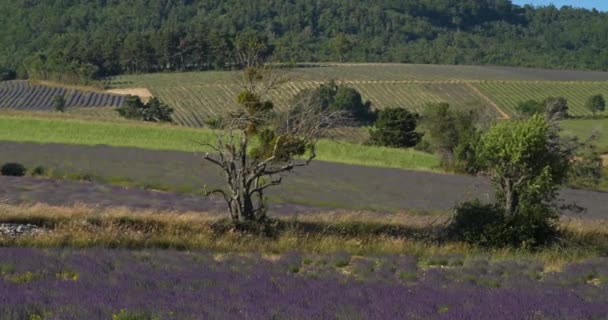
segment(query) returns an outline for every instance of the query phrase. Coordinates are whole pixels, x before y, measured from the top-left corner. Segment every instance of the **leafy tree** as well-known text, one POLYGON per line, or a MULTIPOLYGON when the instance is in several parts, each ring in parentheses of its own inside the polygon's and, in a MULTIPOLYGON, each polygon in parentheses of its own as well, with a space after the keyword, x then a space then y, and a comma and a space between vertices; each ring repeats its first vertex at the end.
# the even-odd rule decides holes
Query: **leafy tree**
POLYGON ((126 97, 124 102, 122 106, 117 108, 116 110, 119 114, 121 116, 128 119, 135 119, 139 120, 143 119, 143 110, 145 109, 145 105, 138 96, 132 96, 130 95, 126 97))
POLYGON ((123 117, 129 119, 153 122, 172 122, 172 117, 173 109, 166 104, 161 102, 158 98, 152 97, 145 105, 138 96, 127 96, 122 106, 115 110, 123 117))
POLYGON ((560 120, 565 119, 569 117, 569 109, 568 102, 565 98, 561 97, 549 97, 543 102, 544 106, 544 111, 546 118, 550 121, 560 120))
POLYGON ((483 122, 475 111, 460 111, 452 110, 449 104, 445 103, 431 104, 426 107, 422 119, 422 126, 425 133, 424 137, 429 143, 433 151, 440 155, 442 166, 447 169, 467 173, 474 173, 478 170, 475 161, 475 147, 480 139, 481 129, 483 122))
POLYGON ((542 115, 535 115, 526 120, 506 122, 497 124, 487 133, 482 137, 477 152, 478 160, 482 168, 490 177, 495 187, 499 204, 504 210, 509 225, 513 233, 509 233, 513 241, 517 240, 530 241, 534 244, 541 243, 555 231, 555 222, 558 217, 558 212, 556 203, 558 188, 566 182, 574 154, 574 147, 560 138, 556 128, 551 125, 542 115))
POLYGON ((302 90, 294 99, 294 103, 296 104, 305 97, 311 96, 315 103, 325 110, 336 111, 341 111, 347 114, 354 120, 363 124, 372 122, 375 118, 375 114, 371 110, 371 102, 367 101, 364 102, 361 95, 356 89, 342 85, 339 85, 333 81, 323 84, 313 90, 302 90))
POLYGON ((66 101, 63 95, 56 95, 58 96, 54 96, 53 99, 52 104, 54 109, 59 112, 64 112, 66 108, 66 101))
POLYGON ((528 118, 536 114, 543 114, 547 119, 551 121, 564 119, 568 117, 568 113, 569 109, 568 103, 566 99, 562 97, 550 97, 542 101, 529 100, 524 102, 519 103, 515 110, 524 118, 528 118))
POLYGON ((528 119, 498 123, 482 136, 477 151, 477 159, 483 171, 491 178, 496 190, 497 200, 496 204, 484 204, 478 201, 464 203, 456 207, 454 216, 447 229, 448 235, 462 241, 484 246, 501 246, 532 247, 544 244, 552 240, 557 233, 556 224, 559 212, 557 201, 557 190, 567 179, 575 148, 569 141, 561 139, 555 126, 541 115, 537 114, 528 119))
POLYGON ((555 218, 555 212, 550 205, 554 204, 557 197, 557 188, 566 181, 573 156, 574 149, 563 142, 560 138, 556 129, 552 126, 540 115, 536 115, 527 120, 500 123, 496 125, 487 133, 482 136, 477 151, 477 159, 482 168, 490 177, 496 188, 498 198, 507 215, 511 216, 520 215, 543 215, 548 219, 555 218))
POLYGON ((415 113, 412 113, 405 109, 401 108, 388 108, 380 111, 372 129, 370 129, 370 143, 377 145, 399 148, 405 148, 412 147, 419 143, 422 137, 421 133, 415 132, 419 116, 415 113))
POLYGON ((174 110, 166 104, 162 102, 156 97, 152 97, 144 107, 142 114, 142 120, 152 122, 172 122, 172 114, 174 110))
POLYGON ((601 95, 595 95, 589 98, 586 103, 585 105, 587 109, 588 109, 592 112, 594 116, 598 113, 605 111, 606 105, 605 99, 604 99, 603 95, 599 94, 601 95))

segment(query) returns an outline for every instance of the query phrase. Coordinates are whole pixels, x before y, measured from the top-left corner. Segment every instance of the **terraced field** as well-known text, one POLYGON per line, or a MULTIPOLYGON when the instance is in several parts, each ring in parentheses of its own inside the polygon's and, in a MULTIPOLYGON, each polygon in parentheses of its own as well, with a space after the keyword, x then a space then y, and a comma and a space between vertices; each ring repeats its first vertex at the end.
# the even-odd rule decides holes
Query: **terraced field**
POLYGON ((9 81, 0 83, 0 108, 6 108, 22 110, 53 110, 53 98, 57 96, 64 96, 67 108, 85 108, 116 107, 122 105, 125 96, 104 93, 83 91, 58 87, 31 84, 27 81, 9 81))

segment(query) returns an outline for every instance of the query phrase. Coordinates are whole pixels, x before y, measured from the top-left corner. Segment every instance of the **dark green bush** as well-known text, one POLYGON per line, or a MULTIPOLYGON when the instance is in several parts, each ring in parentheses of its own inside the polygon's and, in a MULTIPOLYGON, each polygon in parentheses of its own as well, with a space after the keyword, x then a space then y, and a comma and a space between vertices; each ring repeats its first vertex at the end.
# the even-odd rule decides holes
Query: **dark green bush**
POLYGON ((5 163, 0 169, 1 174, 5 176, 25 176, 26 172, 26 168, 22 165, 18 163, 5 163))
POLYGON ((505 210, 496 204, 483 204, 478 200, 471 202, 465 202, 455 208, 454 215, 447 229, 447 234, 450 239, 484 247, 518 247, 531 248, 546 244, 556 237, 557 231, 554 213, 540 206, 536 208, 527 208, 516 214, 511 216, 506 215, 505 210))
POLYGON ((419 115, 402 108, 388 108, 379 112, 373 128, 370 131, 370 142, 375 145, 385 146, 399 148, 406 148, 415 146, 421 141, 423 134, 415 131, 418 123, 419 115))
POLYGON ((128 119, 148 121, 149 122, 172 122, 172 114, 174 110, 166 104, 161 102, 157 97, 152 97, 148 103, 144 104, 139 97, 133 96, 128 96, 125 100, 124 104, 116 110, 121 116, 128 119))
POLYGON ((495 204, 483 204, 478 200, 462 203, 454 209, 454 215, 448 227, 448 236, 452 239, 482 246, 495 246, 501 244, 502 240, 498 239, 500 234, 500 229, 505 225, 505 219, 504 210, 495 204))

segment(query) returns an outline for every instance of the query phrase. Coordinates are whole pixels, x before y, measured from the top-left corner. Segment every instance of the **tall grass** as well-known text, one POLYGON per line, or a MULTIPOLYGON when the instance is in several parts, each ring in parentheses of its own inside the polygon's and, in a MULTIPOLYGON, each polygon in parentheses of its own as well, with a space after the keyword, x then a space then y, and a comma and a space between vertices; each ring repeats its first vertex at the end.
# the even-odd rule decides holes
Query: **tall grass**
MULTIPOLYGON (((192 152, 203 152, 210 151, 198 143, 214 143, 215 135, 212 130, 187 128, 168 125, 149 124, 133 122, 104 122, 86 121, 71 119, 50 119, 17 113, 0 115, 0 140, 23 142, 77 144, 86 145, 105 145, 121 147, 134 147, 155 150, 172 150, 192 152)), ((353 144, 325 140, 320 142, 317 149, 318 160, 363 165, 410 169, 435 170, 438 166, 438 159, 432 155, 408 149, 394 149, 353 144)))
POLYGON ((608 246, 608 221, 569 220, 561 222, 568 239, 560 244, 533 251, 517 249, 485 249, 454 242, 438 241, 437 237, 448 217, 413 215, 405 213, 384 216, 357 212, 322 212, 305 216, 277 219, 277 233, 271 237, 227 229, 219 216, 200 212, 179 213, 156 211, 135 211, 124 208, 110 208, 102 209, 78 205, 67 207, 56 207, 42 204, 30 205, 14 205, 0 204, 0 223, 31 223, 47 229, 43 233, 15 238, 0 236, 0 246, 57 247, 101 247, 139 249, 150 248, 166 248, 186 250, 206 249, 221 252, 279 254, 295 250, 307 253, 331 253, 344 251, 357 255, 400 254, 417 256, 422 259, 438 255, 461 254, 470 257, 481 256, 494 260, 505 260, 525 258, 542 260, 552 271, 567 263, 604 255, 608 246))

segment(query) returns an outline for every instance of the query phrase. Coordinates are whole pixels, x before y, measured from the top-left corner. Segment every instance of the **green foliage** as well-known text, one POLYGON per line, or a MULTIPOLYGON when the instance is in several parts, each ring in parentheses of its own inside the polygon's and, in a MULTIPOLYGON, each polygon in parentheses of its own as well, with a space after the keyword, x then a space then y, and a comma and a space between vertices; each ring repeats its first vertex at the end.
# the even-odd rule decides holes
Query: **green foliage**
MULTIPOLYGON (((490 175, 495 187, 499 204, 504 211, 511 228, 518 230, 523 234, 533 235, 536 243, 542 242, 540 236, 552 234, 551 229, 558 216, 556 203, 558 189, 567 179, 575 149, 559 137, 557 130, 540 115, 535 115, 526 120, 513 121, 500 123, 495 126, 481 138, 477 151, 477 157, 478 163, 485 172, 490 175)), ((509 233, 508 237, 514 241, 518 239, 518 235, 509 233)))
POLYGON ((0 81, 4 81, 11 80, 15 79, 17 76, 15 70, 8 68, 0 67, 0 81))
POLYGON ((265 160, 273 156, 275 157, 274 162, 285 162, 291 159, 295 156, 301 156, 305 154, 309 147, 306 142, 296 137, 286 136, 284 135, 279 137, 273 130, 268 128, 258 133, 257 137, 259 142, 257 147, 253 148, 250 153, 250 156, 254 159, 265 160))
POLYGON ((4 176, 19 176, 17 177, 25 176, 26 172, 26 168, 22 165, 18 163, 5 163, 0 169, 0 173, 4 176))
POLYGON ((507 65, 580 69, 608 69, 608 64, 601 49, 608 47, 608 39, 588 35, 601 33, 607 26, 607 13, 571 8, 517 6, 506 0, 479 1, 474 0, 441 1, 343 0, 316 2, 301 0, 276 2, 233 0, 209 3, 197 1, 179 1, 168 4, 164 0, 100 1, 77 0, 71 1, 21 1, 1 0, 0 5, 3 9, 0 18, 5 26, 0 31, 0 64, 12 67, 29 66, 28 58, 41 52, 53 62, 34 69, 36 73, 63 71, 93 67, 97 76, 105 76, 125 72, 204 70, 226 68, 234 65, 233 48, 239 47, 238 35, 252 30, 265 31, 270 46, 276 47, 274 54, 282 61, 337 61, 404 62, 430 64, 476 64, 507 65))
POLYGON ((592 112, 594 116, 598 113, 605 111, 606 105, 605 99, 604 99, 603 95, 599 94, 601 95, 595 95, 590 97, 584 106, 592 112))
POLYGON ((54 109, 59 112, 65 112, 66 106, 66 101, 63 95, 58 95, 53 97, 53 103, 52 101, 53 107, 54 109))
POLYGON ((152 97, 148 103, 145 106, 143 110, 143 116, 142 120, 150 122, 172 122, 172 117, 173 109, 166 104, 162 103, 157 97, 152 97))
POLYGON ((550 120, 561 120, 569 117, 569 110, 568 101, 562 97, 550 97, 542 101, 528 100, 520 103, 517 105, 516 110, 522 117, 527 118, 531 117, 534 115, 539 114, 543 115, 550 120))
POLYGON ((553 239, 557 232, 554 216, 546 211, 535 212, 530 214, 507 215, 501 204, 483 204, 478 200, 462 203, 454 209, 454 214, 447 228, 447 236, 452 239, 483 247, 518 247, 531 248, 546 244, 553 239))
POLYGON ((565 98, 561 97, 548 97, 544 102, 545 110, 544 110, 546 118, 549 120, 561 120, 569 118, 569 109, 568 102, 565 98))
POLYGON ((338 85, 332 81, 324 84, 313 90, 304 90, 297 94, 293 99, 295 105, 301 102, 305 97, 309 97, 324 110, 341 111, 347 112, 351 119, 360 123, 364 124, 372 122, 376 116, 371 110, 371 101, 363 101, 361 94, 356 89, 343 85, 338 85))
POLYGON ((466 173, 475 173, 478 169, 476 163, 475 147, 480 139, 481 131, 478 127, 480 123, 478 115, 475 111, 460 111, 451 109, 450 105, 446 103, 428 105, 423 116, 423 129, 425 132, 425 139, 429 142, 431 149, 440 155, 441 159, 442 167, 449 170, 466 173))
POLYGON ((584 143, 575 161, 572 166, 569 178, 569 185, 581 189, 597 189, 603 178, 603 164, 602 159, 597 147, 592 143, 584 143))
POLYGON ((399 148, 413 147, 419 143, 423 135, 415 131, 419 117, 417 113, 412 113, 405 109, 401 108, 389 108, 380 111, 372 129, 370 129, 370 142, 375 145, 385 146, 399 148))
POLYGON ((173 109, 163 103, 156 97, 152 97, 145 105, 138 96, 128 96, 125 100, 124 105, 116 109, 116 110, 121 116, 130 119, 152 122, 172 122, 172 117, 173 109))
POLYGON ((542 114, 544 111, 544 106, 541 102, 533 100, 529 100, 522 102, 518 103, 517 107, 515 109, 520 115, 526 117, 530 117, 536 114, 542 114))

